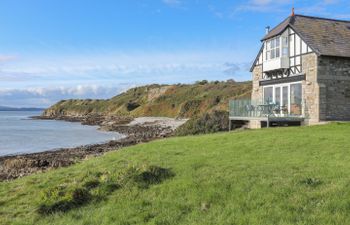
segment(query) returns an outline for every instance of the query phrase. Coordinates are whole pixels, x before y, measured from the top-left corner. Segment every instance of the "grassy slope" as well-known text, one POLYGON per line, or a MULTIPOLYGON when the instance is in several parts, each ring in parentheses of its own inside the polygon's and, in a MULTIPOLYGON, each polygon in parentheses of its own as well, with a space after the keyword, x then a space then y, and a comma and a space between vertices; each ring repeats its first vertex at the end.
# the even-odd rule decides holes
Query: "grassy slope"
POLYGON ((223 110, 227 111, 228 107, 228 100, 234 98, 245 98, 250 96, 251 90, 251 82, 232 83, 228 82, 222 82, 216 83, 212 82, 207 84, 177 85, 149 85, 131 89, 126 92, 107 100, 72 100, 62 101, 56 104, 47 110, 47 114, 70 114, 77 115, 93 113, 119 115, 146 116, 191 117, 206 112, 214 110, 223 110), (141 106, 133 110, 127 110, 127 104, 130 102, 136 103, 141 106))
POLYGON ((89 160, 71 167, 23 178, 0 185, 0 224, 157 224, 307 224, 343 224, 350 219, 350 140, 347 136, 350 132, 350 124, 330 124, 332 125, 295 128, 279 128, 189 137, 167 139, 131 147, 118 152, 111 152, 102 157, 89 160), (49 216, 40 216, 35 212, 40 200, 40 193, 47 188, 64 183, 78 182, 88 172, 122 170, 127 164, 141 164, 145 163, 171 168, 176 173, 175 177, 148 189, 131 188, 118 190, 109 195, 104 201, 98 202, 64 213, 59 213, 49 216), (206 210, 201 210, 204 204, 206 210))

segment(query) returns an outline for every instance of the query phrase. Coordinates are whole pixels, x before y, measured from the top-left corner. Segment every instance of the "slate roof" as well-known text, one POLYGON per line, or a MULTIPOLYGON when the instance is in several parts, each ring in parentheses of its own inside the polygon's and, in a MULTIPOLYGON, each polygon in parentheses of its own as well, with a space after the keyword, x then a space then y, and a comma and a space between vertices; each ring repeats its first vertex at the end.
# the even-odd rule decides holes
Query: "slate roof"
POLYGON ((289 17, 282 22, 269 32, 262 40, 263 41, 272 37, 279 35, 289 26, 313 49, 318 55, 334 56, 343 57, 350 57, 350 21, 338 20, 315 17, 306 16, 300 15, 295 15, 289 17))

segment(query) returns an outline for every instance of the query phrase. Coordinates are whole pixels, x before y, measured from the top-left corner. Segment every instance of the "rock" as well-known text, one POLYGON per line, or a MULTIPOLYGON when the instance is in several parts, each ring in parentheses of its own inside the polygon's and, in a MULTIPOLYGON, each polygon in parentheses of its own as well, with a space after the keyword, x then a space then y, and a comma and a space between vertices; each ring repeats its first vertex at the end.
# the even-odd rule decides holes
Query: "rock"
POLYGON ((36 173, 56 168, 69 166, 79 161, 104 154, 106 152, 116 150, 128 146, 150 141, 155 139, 167 137, 173 135, 173 130, 171 127, 161 126, 156 123, 148 124, 142 124, 128 125, 132 121, 131 117, 108 116, 94 115, 87 116, 66 116, 52 117, 48 116, 40 117, 35 117, 35 119, 48 119, 63 120, 73 122, 80 122, 86 125, 100 125, 102 130, 115 131, 125 135, 126 137, 117 141, 113 141, 103 144, 99 144, 76 147, 77 148, 65 148, 54 151, 49 151, 37 153, 15 156, 8 156, 0 157, 0 181, 14 179, 36 173))

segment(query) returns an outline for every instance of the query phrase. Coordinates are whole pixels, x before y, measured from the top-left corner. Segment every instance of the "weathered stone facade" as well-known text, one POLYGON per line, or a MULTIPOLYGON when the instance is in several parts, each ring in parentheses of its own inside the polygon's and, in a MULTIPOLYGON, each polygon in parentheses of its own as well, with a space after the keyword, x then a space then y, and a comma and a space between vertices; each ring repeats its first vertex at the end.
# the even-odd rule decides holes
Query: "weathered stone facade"
MULTIPOLYGON (((305 75, 305 79, 302 83, 303 112, 304 112, 305 119, 303 124, 308 125, 316 124, 323 121, 345 120, 350 121, 350 58, 331 57, 323 56, 318 56, 314 53, 310 53, 302 56, 302 71, 305 75)), ((258 84, 262 79, 262 65, 255 67, 252 74, 253 81, 252 100, 255 101, 261 101, 263 98, 263 88, 258 84)), ((255 120, 251 120, 249 126, 251 128, 260 128, 261 126, 260 121, 255 120)))
POLYGON ((263 88, 259 85, 259 81, 262 80, 262 65, 258 65, 260 66, 255 66, 252 73, 252 84, 253 82, 252 89, 252 95, 251 99, 254 101, 258 101, 262 100, 263 96, 263 88))
POLYGON ((320 120, 330 121, 339 120, 350 120, 350 58, 333 57, 319 56, 318 59, 318 82, 320 86, 320 120))
MULTIPOLYGON (((259 82, 262 78, 262 69, 263 71, 262 65, 258 65, 260 66, 255 66, 255 67, 252 73, 253 78, 252 83, 253 83, 252 88, 252 95, 251 97, 252 101, 258 101, 262 100, 263 96, 263 89, 259 84, 259 82)), ((248 128, 252 129, 256 129, 261 128, 261 122, 258 120, 250 120, 248 126, 248 128)))
POLYGON ((320 103, 319 99, 320 88, 319 84, 317 80, 317 56, 314 52, 306 55, 302 56, 302 73, 305 73, 305 81, 302 82, 302 95, 304 107, 304 113, 305 119, 303 124, 308 125, 319 123, 320 119, 320 103))
POLYGON ((266 125, 297 125, 301 124, 308 125, 317 124, 327 121, 350 121, 350 21, 323 18, 293 14, 264 35, 262 42, 262 46, 251 67, 253 88, 251 98, 251 105, 239 108, 243 116, 236 118, 250 121, 249 128, 258 128, 266 125), (266 90, 266 98, 275 102, 274 106, 263 104, 264 90, 266 90), (269 113, 258 114, 269 108, 269 113))

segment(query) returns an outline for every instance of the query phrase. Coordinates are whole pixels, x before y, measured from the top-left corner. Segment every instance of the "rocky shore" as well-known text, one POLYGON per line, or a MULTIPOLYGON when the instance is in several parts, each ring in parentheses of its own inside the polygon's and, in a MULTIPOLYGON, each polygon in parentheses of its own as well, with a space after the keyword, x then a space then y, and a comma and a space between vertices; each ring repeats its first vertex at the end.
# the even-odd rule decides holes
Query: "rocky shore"
POLYGON ((67 148, 30 154, 0 157, 0 181, 9 180, 35 173, 61 167, 65 167, 85 159, 101 155, 109 151, 119 150, 124 147, 134 145, 140 143, 171 136, 176 128, 187 121, 168 118, 146 117, 137 118, 112 116, 88 115, 90 116, 80 116, 76 117, 66 116, 55 117, 43 116, 36 117, 32 119, 39 119, 62 120, 73 122, 79 122, 85 125, 99 125, 100 129, 118 132, 125 135, 126 137, 116 141, 111 141, 104 144, 100 144, 76 147, 77 148, 67 148))

